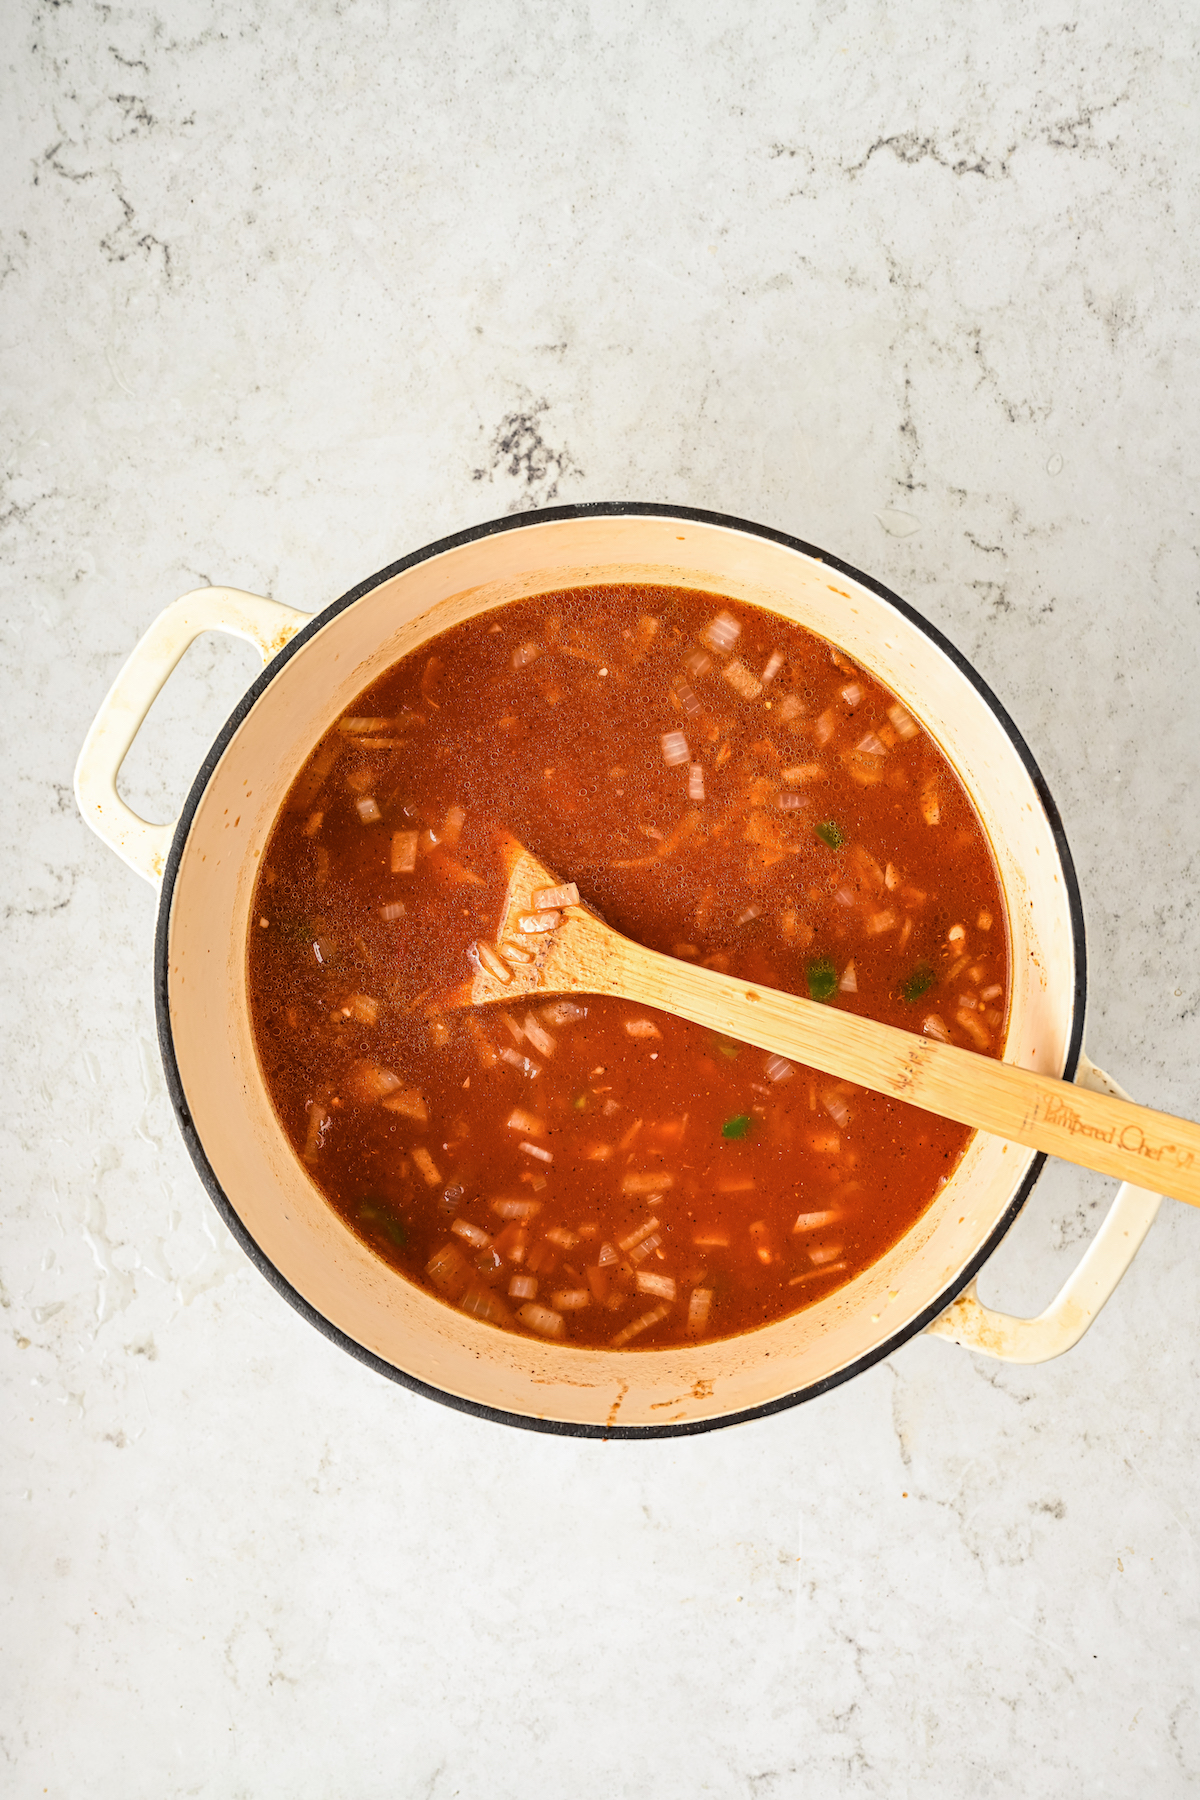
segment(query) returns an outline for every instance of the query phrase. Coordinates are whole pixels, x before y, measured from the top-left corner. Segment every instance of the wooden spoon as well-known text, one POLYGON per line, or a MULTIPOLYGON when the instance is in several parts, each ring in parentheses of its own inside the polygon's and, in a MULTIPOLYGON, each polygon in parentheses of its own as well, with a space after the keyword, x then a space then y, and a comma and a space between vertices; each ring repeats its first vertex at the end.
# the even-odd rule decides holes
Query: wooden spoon
POLYGON ((1200 1207, 1200 1125, 768 987, 753 984, 646 949, 614 931, 520 843, 507 840, 510 875, 495 943, 473 945, 474 980, 439 998, 435 1009, 480 1007, 529 995, 600 994, 637 1001, 942 1116, 1200 1207))

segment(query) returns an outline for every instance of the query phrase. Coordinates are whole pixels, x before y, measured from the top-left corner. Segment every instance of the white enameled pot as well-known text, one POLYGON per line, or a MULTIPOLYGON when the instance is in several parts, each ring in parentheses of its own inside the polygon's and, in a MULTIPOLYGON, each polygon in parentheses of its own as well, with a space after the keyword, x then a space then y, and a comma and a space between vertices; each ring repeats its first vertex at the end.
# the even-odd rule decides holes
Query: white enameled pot
POLYGON ((1159 1197, 1125 1186, 1068 1284, 1039 1319, 1020 1320, 986 1310, 974 1295, 974 1276, 1019 1212, 1043 1160, 1031 1151, 978 1133, 936 1201, 889 1253, 847 1286, 800 1314, 734 1339, 667 1350, 604 1352, 534 1341, 474 1321, 397 1276, 360 1242, 322 1198, 280 1128, 260 1073, 248 1020, 246 942, 254 878, 276 814, 300 766, 341 710, 390 664, 456 622, 519 598, 581 584, 652 582, 717 592, 792 619, 837 645, 895 692, 944 750, 966 784, 994 848, 1007 908, 1015 981, 1004 1055, 1011 1062, 1119 1092, 1081 1053, 1085 965, 1081 905, 1057 812, 1027 747, 984 683, 939 633, 879 584, 799 541, 737 520, 680 508, 611 504, 530 513, 484 525, 411 554, 311 618, 270 600, 214 587, 183 597, 153 623, 106 698, 80 756, 75 789, 85 820, 141 874, 162 886, 155 959, 158 1019, 167 1083, 191 1157, 231 1231, 280 1292, 321 1330, 382 1373, 466 1411, 534 1428, 584 1435, 642 1437, 702 1430, 795 1404, 863 1370, 924 1328, 987 1355, 1035 1363, 1070 1348, 1111 1294, 1153 1220, 1159 1197), (267 665, 217 739, 174 826, 149 826, 117 798, 115 776, 152 701, 190 642, 210 628, 233 632, 259 645, 267 665))

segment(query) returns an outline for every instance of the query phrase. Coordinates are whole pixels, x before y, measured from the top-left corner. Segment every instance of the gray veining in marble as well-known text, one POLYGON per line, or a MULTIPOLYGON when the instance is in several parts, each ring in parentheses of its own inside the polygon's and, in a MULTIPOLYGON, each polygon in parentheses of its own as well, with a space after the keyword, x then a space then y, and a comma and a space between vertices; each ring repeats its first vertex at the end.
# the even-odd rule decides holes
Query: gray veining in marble
MULTIPOLYGON (((844 1389, 775 1420, 686 1442, 605 1445, 547 1440, 458 1417, 366 1373, 292 1314, 230 1243, 187 1162, 161 1085, 149 985, 154 896, 83 827, 70 796, 74 756, 101 697, 141 630, 176 595, 211 580, 316 608, 400 554, 468 523, 545 502, 634 497, 716 508, 797 533, 890 583, 970 654, 1027 735, 1063 812, 1088 908, 1091 1052, 1137 1095, 1186 1113, 1200 1106, 1199 540, 1197 14, 1168 0, 972 4, 678 0, 299 4, 13 0, 0 17, 3 680, 4 930, 0 1363, 5 1401, 0 1789, 15 1800, 306 1800, 528 1795, 963 1800, 1190 1794, 1200 1789, 1200 1596, 1196 1560, 1200 1219, 1170 1201, 1109 1310, 1067 1359, 1014 1371, 922 1339, 844 1389)), ((165 818, 254 666, 242 648, 213 639, 190 653, 125 766, 124 792, 165 818)), ((1077 1258, 1110 1190, 1100 1179, 1053 1170, 983 1281, 985 1298, 1036 1310, 1077 1258)))

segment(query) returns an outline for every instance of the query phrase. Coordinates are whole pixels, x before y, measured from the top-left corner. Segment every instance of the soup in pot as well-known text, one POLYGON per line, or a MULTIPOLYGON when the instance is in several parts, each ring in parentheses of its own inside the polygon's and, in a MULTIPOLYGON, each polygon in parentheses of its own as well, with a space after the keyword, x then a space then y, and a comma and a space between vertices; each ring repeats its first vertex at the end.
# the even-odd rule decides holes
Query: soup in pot
MULTIPOLYGON (((491 1325, 586 1347, 647 1348, 745 1332, 812 1304, 854 1278, 910 1229, 956 1166, 970 1130, 631 1002, 547 994, 462 1012, 438 1004, 479 966, 503 973, 528 955, 516 939, 496 942, 507 875, 504 834, 518 838, 620 932, 666 954, 995 1055, 1009 1005, 1009 954, 999 879, 981 823, 947 758, 897 699, 829 643, 772 614, 689 589, 602 586, 547 594, 483 614, 440 635, 375 681, 323 737, 294 784, 262 858, 248 949, 252 1019, 263 1075, 283 1128, 331 1207, 399 1274, 491 1325)), ((571 890, 540 896, 540 924, 551 929, 571 890)))

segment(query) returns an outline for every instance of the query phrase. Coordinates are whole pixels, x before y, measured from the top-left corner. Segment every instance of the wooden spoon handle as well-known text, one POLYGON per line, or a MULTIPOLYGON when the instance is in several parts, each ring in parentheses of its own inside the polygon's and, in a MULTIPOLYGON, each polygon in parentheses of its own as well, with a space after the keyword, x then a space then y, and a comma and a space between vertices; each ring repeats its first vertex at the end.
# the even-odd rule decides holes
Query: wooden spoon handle
POLYGON ((808 1000, 752 984, 651 951, 602 926, 585 978, 589 991, 623 995, 948 1118, 1200 1207, 1200 1125, 1187 1121, 808 1000))

